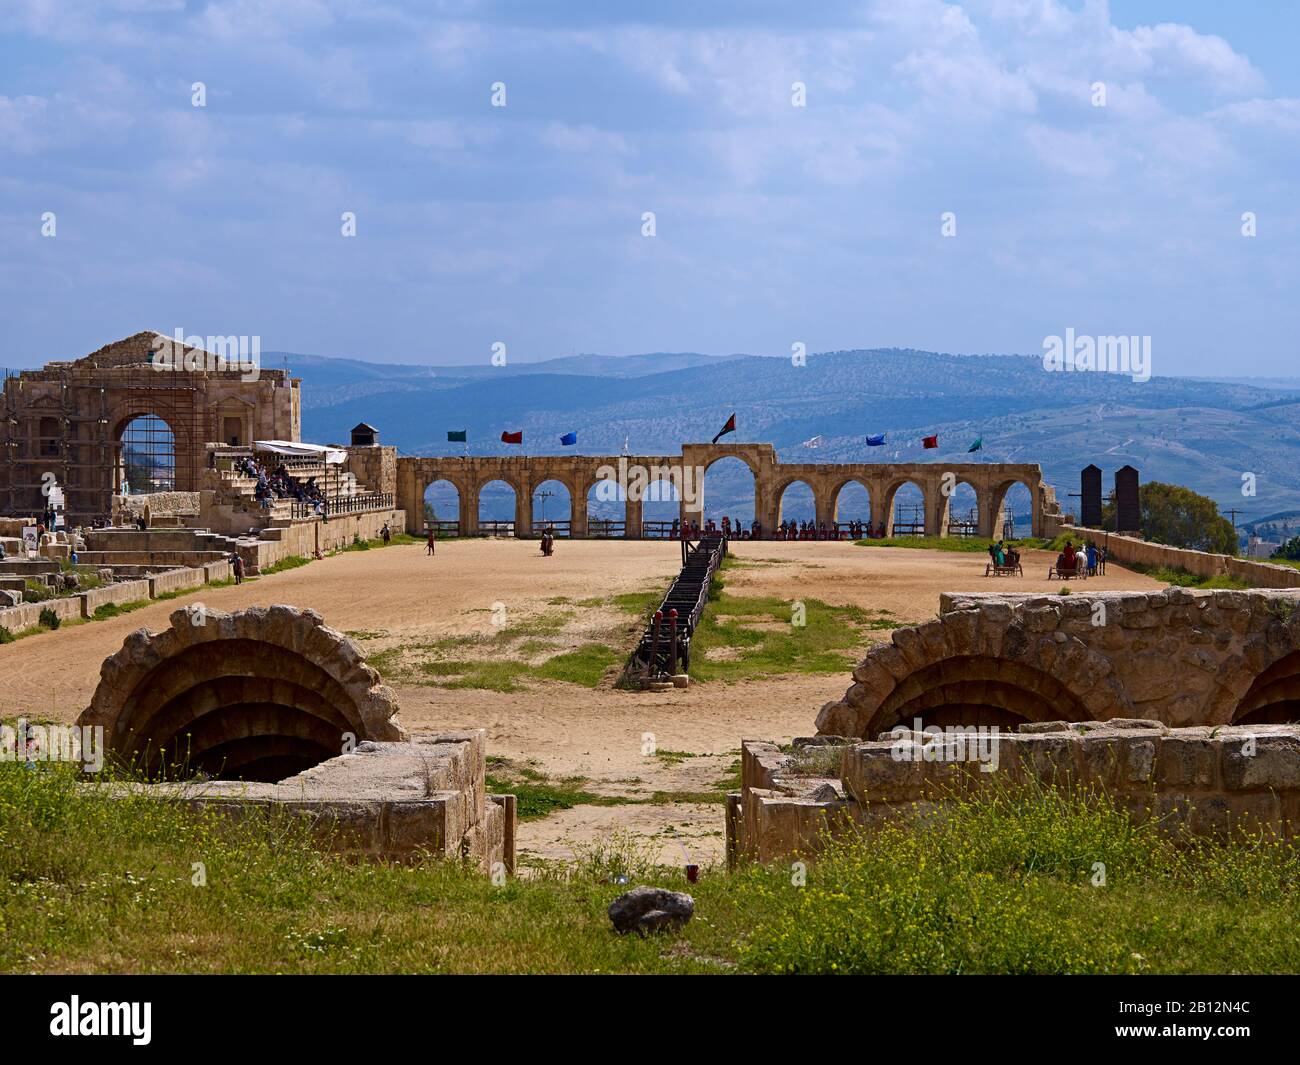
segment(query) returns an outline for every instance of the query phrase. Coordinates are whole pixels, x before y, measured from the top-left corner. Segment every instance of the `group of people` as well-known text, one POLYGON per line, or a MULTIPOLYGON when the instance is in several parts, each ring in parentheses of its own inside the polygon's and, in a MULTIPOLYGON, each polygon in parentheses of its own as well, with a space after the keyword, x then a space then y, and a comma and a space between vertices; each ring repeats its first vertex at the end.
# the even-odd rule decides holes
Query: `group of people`
POLYGON ((1020 564, 1020 556, 1018 550, 1007 545, 1001 539, 989 545, 988 551, 993 564, 999 568, 1017 568, 1020 564))
POLYGON ((1081 564, 1086 576, 1104 575, 1108 552, 1106 547, 1098 548, 1090 539, 1081 549, 1076 549, 1071 541, 1067 540, 1063 550, 1057 557, 1057 567, 1067 570, 1078 569, 1081 564))
POLYGON ((314 477, 304 482, 292 477, 283 463, 269 473, 264 466, 251 456, 240 456, 233 462, 233 469, 257 480, 254 492, 255 499, 263 508, 270 508, 276 499, 290 499, 310 506, 318 516, 324 516, 327 508, 325 496, 317 485, 314 477))

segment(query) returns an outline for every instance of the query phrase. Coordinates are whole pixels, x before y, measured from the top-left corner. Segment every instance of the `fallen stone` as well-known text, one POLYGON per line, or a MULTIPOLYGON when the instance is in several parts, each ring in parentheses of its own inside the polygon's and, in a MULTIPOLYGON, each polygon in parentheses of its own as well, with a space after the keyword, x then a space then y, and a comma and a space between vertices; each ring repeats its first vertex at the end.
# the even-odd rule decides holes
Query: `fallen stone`
POLYGON ((621 934, 636 932, 642 936, 661 931, 677 931, 693 917, 694 901, 689 894, 646 886, 639 886, 613 900, 608 909, 608 914, 615 930, 621 934))

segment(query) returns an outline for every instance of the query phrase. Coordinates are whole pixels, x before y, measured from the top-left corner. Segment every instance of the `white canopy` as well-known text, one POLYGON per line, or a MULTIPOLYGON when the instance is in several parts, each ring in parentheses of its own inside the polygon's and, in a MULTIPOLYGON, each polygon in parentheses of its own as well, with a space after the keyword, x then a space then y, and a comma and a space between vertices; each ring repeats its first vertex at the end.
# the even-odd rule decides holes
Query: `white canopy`
POLYGON ((254 441, 254 450, 266 451, 291 457, 318 457, 328 464, 341 464, 346 461, 347 453, 342 449, 306 443, 276 440, 254 441))

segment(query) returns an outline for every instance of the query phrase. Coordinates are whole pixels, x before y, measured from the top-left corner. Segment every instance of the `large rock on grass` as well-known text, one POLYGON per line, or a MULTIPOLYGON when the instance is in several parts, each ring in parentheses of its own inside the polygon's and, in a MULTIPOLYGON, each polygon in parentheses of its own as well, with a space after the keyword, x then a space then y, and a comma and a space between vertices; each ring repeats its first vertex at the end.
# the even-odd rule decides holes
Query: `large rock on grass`
POLYGON ((660 931, 678 931, 692 918, 694 907, 693 897, 688 894, 647 886, 639 886, 613 900, 608 909, 608 915, 616 931, 622 934, 635 932, 643 936, 660 931))

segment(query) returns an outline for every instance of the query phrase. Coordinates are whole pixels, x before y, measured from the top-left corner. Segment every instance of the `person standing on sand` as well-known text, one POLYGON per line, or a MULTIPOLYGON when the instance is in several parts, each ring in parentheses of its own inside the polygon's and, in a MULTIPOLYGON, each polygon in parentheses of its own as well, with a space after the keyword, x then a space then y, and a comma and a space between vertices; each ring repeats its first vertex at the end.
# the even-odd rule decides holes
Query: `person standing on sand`
POLYGON ((427 535, 426 552, 428 556, 435 556, 435 546, 436 538, 434 529, 430 528, 427 535))
POLYGON ((244 563, 242 557, 236 553, 232 553, 230 560, 231 569, 237 585, 241 584, 244 576, 244 563))
POLYGON ((388 524, 386 521, 381 531, 382 542, 387 546, 391 543, 391 532, 388 524))

